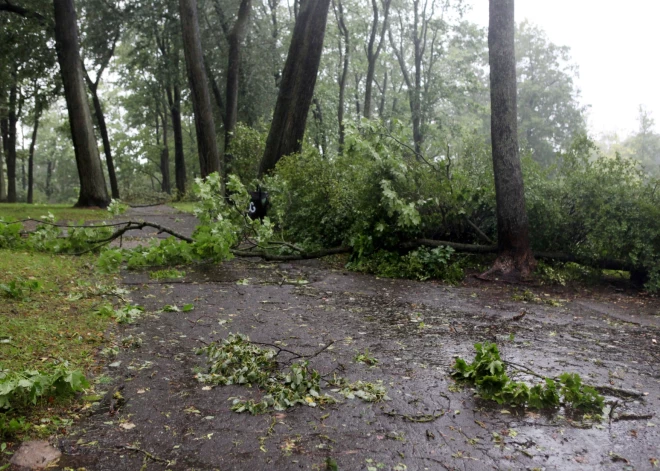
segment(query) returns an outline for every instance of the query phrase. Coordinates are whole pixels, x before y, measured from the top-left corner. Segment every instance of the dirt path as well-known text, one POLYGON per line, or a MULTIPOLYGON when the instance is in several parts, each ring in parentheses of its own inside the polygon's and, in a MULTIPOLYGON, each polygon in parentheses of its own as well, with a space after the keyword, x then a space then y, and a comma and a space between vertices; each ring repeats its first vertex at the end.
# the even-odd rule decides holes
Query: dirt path
MULTIPOLYGON (((134 303, 144 306, 148 314, 135 324, 116 328, 116 341, 131 335, 142 340, 140 348, 123 347, 116 359, 108 360, 105 373, 113 382, 98 388, 111 393, 58 444, 64 453, 60 469, 115 470, 325 470, 328 457, 336 461, 339 470, 536 469, 652 470, 654 459, 660 459, 660 419, 655 415, 660 405, 660 350, 653 339, 660 340, 660 308, 657 301, 608 289, 596 297, 562 290, 534 290, 543 299, 552 299, 561 306, 512 301, 513 286, 472 282, 460 287, 378 278, 329 268, 319 261, 281 264, 236 260, 219 266, 186 267, 186 277, 173 283, 157 283, 144 273, 124 273, 123 280, 134 303), (195 380, 195 371, 205 371, 205 358, 194 351, 212 340, 224 339, 229 332, 248 334, 253 341, 273 344, 307 356, 334 342, 331 347, 311 360, 311 366, 324 374, 337 371, 350 380, 383 381, 391 400, 372 404, 355 399, 322 408, 299 406, 284 412, 253 416, 230 412, 232 396, 259 397, 259 391, 236 386, 206 388, 195 380), (566 371, 579 372, 589 383, 641 391, 648 396, 617 398, 620 418, 584 428, 559 411, 548 416, 474 399, 471 389, 459 389, 448 376, 455 354, 471 359, 475 341, 497 341, 503 357, 550 376, 566 371), (366 349, 380 362, 374 368, 354 363, 354 356, 366 349), (181 305, 194 303, 192 312, 157 312, 166 305, 181 305), (109 398, 119 388, 126 402, 122 407, 109 398), (410 422, 433 416, 432 422, 410 422)), ((124 219, 144 218, 190 234, 193 218, 165 207, 130 212, 124 219)), ((294 356, 282 351, 277 359, 287 365, 294 356)))

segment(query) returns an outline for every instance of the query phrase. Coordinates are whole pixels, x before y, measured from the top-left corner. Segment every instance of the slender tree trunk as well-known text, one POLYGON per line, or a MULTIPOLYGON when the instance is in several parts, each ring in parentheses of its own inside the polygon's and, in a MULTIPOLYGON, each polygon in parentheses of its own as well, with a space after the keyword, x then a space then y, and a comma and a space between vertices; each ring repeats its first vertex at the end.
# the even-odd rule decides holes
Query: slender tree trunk
POLYGON ((312 101, 320 62, 330 0, 302 0, 300 5, 286 62, 271 126, 259 171, 260 178, 273 169, 283 156, 299 152, 302 147, 302 140, 304 136, 308 112, 312 101))
POLYGON ((92 100, 95 112, 96 121, 101 135, 111 189, 112 198, 119 199, 120 197, 114 162, 104 114, 97 91, 99 87, 87 79, 87 84, 92 96, 92 100))
POLYGON ((17 156, 16 147, 17 123, 18 119, 17 112, 17 86, 15 80, 10 89, 9 100, 8 118, 7 120, 6 141, 7 145, 6 150, 7 176, 8 185, 7 192, 7 203, 17 203, 16 172, 16 164, 17 156))
POLYGON ((5 133, 5 129, 8 124, 5 118, 0 118, 0 138, 2 141, 2 146, 0 146, 0 202, 6 202, 6 187, 4 174, 5 160, 7 145, 7 138, 5 133))
POLYGON ((209 89, 205 69, 200 36, 196 0, 179 0, 184 53, 189 80, 194 113, 201 175, 205 179, 209 174, 216 172, 223 173, 220 165, 215 130, 215 126, 210 97, 209 89))
POLYGON ((35 105, 35 114, 31 142, 29 150, 28 167, 28 178, 27 201, 28 205, 33 203, 34 175, 34 156, 40 119, 41 113, 41 108, 37 101, 35 105))
POLYGON ((385 33, 387 29, 391 0, 383 0, 383 20, 378 44, 376 44, 376 39, 378 31, 379 13, 378 0, 372 0, 372 5, 373 17, 369 41, 367 49, 367 71, 365 89, 365 97, 363 113, 366 118, 371 118, 372 112, 372 103, 373 85, 377 60, 381 52, 384 41, 385 33))
POLYGON ((484 275, 488 276, 500 273, 504 275, 528 277, 534 269, 536 263, 531 250, 524 196, 524 189, 517 137, 516 78, 516 67, 514 41, 515 24, 514 19, 514 0, 490 0, 490 18, 488 39, 489 51, 491 95, 491 134, 497 209, 498 243, 498 257, 493 267, 484 275))
POLYGON ((160 168, 162 176, 161 186, 161 190, 167 194, 171 194, 171 188, 169 162, 168 132, 167 111, 162 114, 163 134, 163 147, 161 151, 160 162, 160 168))
POLYGON ((243 42, 246 34, 251 5, 251 0, 242 0, 240 5, 237 19, 228 37, 229 45, 229 53, 227 73, 226 100, 225 138, 224 155, 224 165, 227 173, 229 173, 231 164, 232 156, 230 152, 230 146, 235 130, 237 123, 238 107, 239 75, 241 48, 243 42))
POLYGON ((54 167, 53 161, 49 160, 47 163, 47 169, 45 189, 45 193, 49 202, 53 193, 52 182, 52 178, 54 167))
POLYGON ((25 193, 27 189, 27 183, 26 174, 25 159, 23 155, 21 158, 21 167, 22 171, 21 180, 21 184, 23 192, 25 193))
POLYGON ((314 106, 312 111, 315 122, 316 122, 317 132, 316 138, 315 138, 317 146, 323 156, 327 156, 327 138, 324 125, 322 109, 319 100, 315 97, 313 101, 314 106))
POLYGON ((379 117, 381 120, 384 118, 384 114, 386 105, 386 95, 388 83, 388 73, 386 69, 385 71, 383 85, 381 92, 381 98, 379 108, 379 117))
POLYGON ((180 92, 178 85, 174 85, 171 87, 167 87, 167 97, 172 124, 175 148, 175 180, 178 198, 182 198, 186 192, 186 181, 187 177, 183 141, 183 136, 181 115, 180 108, 181 101, 180 92))
MULTIPOLYGON (((344 50, 342 56, 342 67, 339 79, 339 93, 337 113, 339 128, 339 154, 343 153, 345 138, 345 126, 344 122, 345 104, 345 94, 349 68, 350 58, 350 35, 345 23, 342 0, 337 0, 335 7, 335 14, 340 32, 343 38, 344 46, 344 50)), ((341 51, 341 41, 338 49, 341 51)))
POLYGON ((211 86, 211 89, 218 108, 219 114, 222 121, 223 126, 226 127, 227 123, 226 109, 220 88, 213 74, 213 72, 208 65, 208 63, 205 58, 205 68, 208 80, 211 86))
POLYGON ((76 22, 76 13, 73 0, 54 0, 55 22, 55 36, 58 59, 65 93, 74 148, 80 183, 80 193, 76 206, 81 207, 92 206, 107 207, 110 201, 107 191, 105 179, 94 134, 92 119, 86 92, 78 46, 78 30, 76 22))

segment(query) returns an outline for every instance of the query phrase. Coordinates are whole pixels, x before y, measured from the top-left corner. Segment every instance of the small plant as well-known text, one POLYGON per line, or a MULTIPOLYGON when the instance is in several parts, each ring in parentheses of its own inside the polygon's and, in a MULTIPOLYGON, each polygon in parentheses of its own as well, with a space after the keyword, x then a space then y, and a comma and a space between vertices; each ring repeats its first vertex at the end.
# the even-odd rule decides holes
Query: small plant
POLYGON ((5 297, 16 300, 24 300, 35 291, 41 288, 41 283, 36 280, 30 280, 16 279, 6 283, 0 283, 0 293, 5 297))
POLYGON ((11 409, 16 404, 25 406, 30 403, 35 404, 40 397, 51 394, 55 396, 62 396, 77 392, 90 386, 81 371, 69 369, 66 364, 61 364, 51 373, 43 373, 36 370, 28 370, 18 373, 0 372, 0 409, 11 409))
POLYGON ((475 348, 477 353, 473 362, 469 364, 461 358, 457 358, 452 375, 456 378, 476 385, 478 393, 482 398, 496 401, 499 404, 508 404, 525 406, 537 409, 552 408, 561 405, 577 410, 601 413, 604 403, 604 398, 596 392, 594 388, 582 384, 580 376, 574 373, 565 373, 556 378, 544 378, 544 383, 535 385, 531 387, 523 382, 511 380, 506 373, 505 362, 501 360, 497 346, 493 343, 476 343, 475 348))
POLYGON ((353 360, 357 363, 365 364, 369 366, 374 366, 378 364, 378 360, 372 355, 370 353, 368 349, 364 349, 366 350, 362 353, 358 352, 353 360))
MULTIPOLYGON (((30 429, 32 424, 26 421, 25 416, 10 417, 5 413, 0 413, 0 439, 11 439, 20 434, 26 433, 30 429)), ((0 452, 5 452, 6 444, 2 443, 0 446, 0 452)))

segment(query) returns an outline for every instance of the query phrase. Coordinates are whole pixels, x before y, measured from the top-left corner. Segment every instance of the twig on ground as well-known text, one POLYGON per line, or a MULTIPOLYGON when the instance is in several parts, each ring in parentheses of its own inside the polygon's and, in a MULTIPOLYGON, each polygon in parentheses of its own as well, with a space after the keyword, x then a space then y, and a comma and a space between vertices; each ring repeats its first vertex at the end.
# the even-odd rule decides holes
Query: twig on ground
POLYGON ((115 446, 118 448, 122 448, 127 450, 134 451, 141 453, 143 453, 145 456, 153 461, 164 463, 168 465, 170 464, 170 461, 156 456, 151 453, 144 450, 135 446, 123 445, 119 445, 115 446))

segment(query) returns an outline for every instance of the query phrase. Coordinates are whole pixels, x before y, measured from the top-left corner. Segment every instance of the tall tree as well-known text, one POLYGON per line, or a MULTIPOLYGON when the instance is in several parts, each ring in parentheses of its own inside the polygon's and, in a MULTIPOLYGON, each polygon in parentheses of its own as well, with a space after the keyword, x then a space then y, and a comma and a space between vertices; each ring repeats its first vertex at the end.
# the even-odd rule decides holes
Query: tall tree
POLYGON ((519 153, 517 128, 516 83, 514 0, 490 0, 488 41, 489 51, 491 95, 491 137, 496 196, 498 244, 498 257, 493 266, 484 276, 491 276, 497 274, 526 277, 530 275, 536 264, 530 245, 527 215, 525 205, 523 179, 519 153))
POLYGON ((6 120, 3 124, 3 139, 6 143, 6 148, 7 184, 7 202, 12 203, 17 203, 16 174, 16 167, 17 153, 16 149, 17 141, 17 124, 21 113, 23 100, 20 96, 16 78, 16 73, 14 72, 10 86, 8 105, 8 111, 6 120))
POLYGON ((55 22, 55 36, 57 53, 67 106, 80 183, 80 192, 76 206, 82 207, 91 206, 107 207, 110 201, 107 190, 98 149, 95 138, 91 114, 86 92, 78 43, 78 31, 76 21, 76 13, 73 0, 54 0, 55 22))
POLYGON ((313 97, 322 51, 330 0, 301 0, 287 57, 281 80, 279 92, 271 126, 259 170, 259 178, 272 170, 283 156, 295 153, 301 150, 309 110, 313 97))
POLYGON ((203 179, 213 172, 223 172, 220 166, 215 130, 215 126, 203 56, 200 35, 196 0, 179 0, 180 13, 182 29, 183 45, 191 92, 197 137, 197 141, 201 175, 203 179))
POLYGON ((432 63, 427 63, 435 58, 432 49, 429 61, 423 61, 430 41, 434 46, 437 35, 437 29, 433 30, 432 38, 429 37, 429 29, 434 21, 436 0, 412 0, 412 22, 408 21, 406 17, 410 14, 409 7, 405 5, 398 11, 399 33, 399 42, 395 41, 392 29, 388 29, 390 44, 396 57, 407 88, 413 132, 413 140, 416 153, 421 154, 424 137, 423 128, 423 109, 422 99, 424 70, 432 70, 432 63), (406 60, 406 53, 404 41, 407 37, 411 37, 413 43, 412 60, 413 58, 412 74, 406 60))
POLYGON ((345 105, 345 97, 350 61, 350 35, 346 23, 342 0, 333 0, 333 7, 340 35, 338 51, 339 51, 339 60, 341 67, 338 76, 339 93, 338 97, 337 114, 339 129, 339 152, 342 153, 345 139, 345 125, 344 121, 345 105))
POLYGON ((33 128, 29 150, 28 159, 28 177, 26 202, 31 205, 34 201, 34 162, 35 150, 41 115, 46 104, 45 102, 45 98, 40 92, 37 81, 35 78, 33 88, 34 98, 33 121, 33 128))
POLYGON ((231 154, 229 153, 231 141, 236 128, 238 112, 239 80, 239 72, 241 52, 241 47, 246 35, 248 22, 252 0, 242 0, 239 9, 236 21, 228 37, 229 45, 229 52, 227 72, 226 101, 225 136, 225 168, 229 173, 229 167, 231 160, 231 154))
POLYGON ((83 17, 81 21, 82 47, 84 54, 83 70, 85 80, 91 95, 94 112, 94 117, 102 140, 112 197, 116 199, 120 197, 113 155, 104 112, 99 95, 99 86, 103 75, 115 53, 116 46, 121 34, 123 14, 114 3, 94 0, 83 0, 82 5, 83 17), (94 78, 91 77, 89 72, 93 74, 94 78))
POLYGON ((363 112, 366 118, 371 118, 372 110, 372 102, 373 86, 377 61, 384 44, 385 35, 388 27, 388 22, 391 0, 381 0, 383 18, 380 27, 380 33, 378 30, 380 13, 378 0, 371 0, 373 16, 367 48, 367 70, 365 88, 365 96, 363 112), (376 41, 378 36, 378 43, 376 41))
POLYGON ((518 116, 518 132, 521 145, 530 149, 535 160, 547 164, 552 162, 557 151, 567 150, 576 135, 586 133, 585 107, 579 104, 579 91, 573 82, 578 73, 578 67, 570 62, 570 49, 552 44, 543 31, 524 20, 516 28, 516 41, 518 116))
POLYGON ((160 53, 160 63, 159 72, 163 74, 163 80, 166 98, 170 114, 174 141, 175 183, 179 199, 185 195, 187 175, 184 151, 182 122, 181 105, 180 64, 180 42, 172 25, 171 19, 167 17, 162 28, 154 25, 157 48, 160 53))
MULTIPOLYGON (((5 141, 4 136, 2 132, 0 132, 0 140, 2 140, 2 145, 0 145, 0 202, 5 202, 6 198, 6 189, 4 173, 5 151, 6 146, 5 145, 5 141)), ((2 126, 2 118, 0 118, 0 129, 2 126)))

